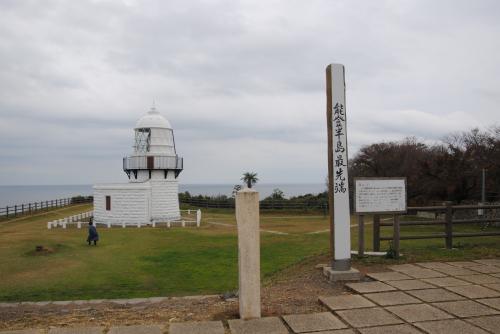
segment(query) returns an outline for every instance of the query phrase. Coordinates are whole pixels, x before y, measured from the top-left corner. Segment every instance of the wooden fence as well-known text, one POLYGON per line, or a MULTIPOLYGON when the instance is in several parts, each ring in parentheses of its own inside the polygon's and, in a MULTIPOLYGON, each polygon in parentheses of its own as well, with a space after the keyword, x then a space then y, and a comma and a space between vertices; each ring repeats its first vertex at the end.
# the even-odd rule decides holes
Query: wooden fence
POLYGON ((80 196, 76 197, 51 200, 29 203, 20 204, 9 206, 4 207, 0 207, 0 218, 4 218, 15 217, 22 215, 28 214, 28 215, 42 211, 47 211, 53 208, 64 207, 72 204, 91 203, 93 199, 90 197, 83 197, 80 196))
MULTIPOLYGON (((485 214, 487 210, 500 209, 500 205, 452 205, 448 202, 446 205, 429 207, 408 207, 408 213, 419 212, 429 212, 434 213, 437 219, 431 220, 422 220, 400 221, 400 215, 393 215, 392 221, 383 222, 378 214, 373 216, 373 251, 380 251, 380 241, 392 241, 392 246, 395 258, 399 258, 400 248, 400 240, 435 239, 444 239, 446 248, 451 249, 453 245, 453 238, 462 237, 496 236, 500 235, 500 231, 464 232, 453 232, 454 225, 465 224, 481 224, 496 223, 500 222, 500 218, 485 218, 463 219, 457 219, 453 217, 454 212, 465 210, 482 210, 485 214), (443 226, 443 232, 421 235, 401 235, 401 227, 408 226, 443 226), (383 226, 393 226, 393 232, 392 236, 382 237, 379 230, 383 226), (443 219, 439 218, 440 213, 443 219)), ((358 255, 364 256, 364 220, 363 216, 358 216, 359 239, 358 240, 358 255)))
MULTIPOLYGON (((259 206, 261 210, 298 210, 303 211, 314 210, 323 212, 326 216, 328 213, 328 205, 327 201, 316 200, 306 201, 270 200, 264 200, 260 202, 259 206)), ((213 199, 208 200, 204 199, 189 198, 191 199, 180 198, 180 204, 187 204, 195 207, 204 208, 235 208, 235 203, 234 199, 221 200, 213 199)))

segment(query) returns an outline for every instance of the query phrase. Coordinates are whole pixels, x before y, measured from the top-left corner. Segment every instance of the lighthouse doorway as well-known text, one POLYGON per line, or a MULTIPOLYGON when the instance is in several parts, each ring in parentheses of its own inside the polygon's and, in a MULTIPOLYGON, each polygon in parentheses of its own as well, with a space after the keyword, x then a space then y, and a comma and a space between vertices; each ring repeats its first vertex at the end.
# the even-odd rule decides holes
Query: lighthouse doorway
POLYGON ((148 156, 147 159, 147 169, 152 170, 150 169, 154 169, 154 156, 148 156))

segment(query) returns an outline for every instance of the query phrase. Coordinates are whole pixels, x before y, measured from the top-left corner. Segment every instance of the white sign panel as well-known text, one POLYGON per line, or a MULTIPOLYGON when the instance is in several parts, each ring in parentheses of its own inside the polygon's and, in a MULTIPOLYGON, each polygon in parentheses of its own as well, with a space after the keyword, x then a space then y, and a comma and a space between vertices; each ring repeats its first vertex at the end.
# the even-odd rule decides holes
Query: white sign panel
POLYGON ((345 94, 345 73, 344 66, 340 64, 332 64, 328 67, 331 72, 331 109, 327 111, 331 114, 331 140, 332 140, 330 148, 332 150, 333 164, 333 181, 334 227, 334 261, 350 261, 350 215, 349 204, 348 171, 347 136, 346 117, 345 94))
POLYGON ((389 213, 406 212, 406 178, 360 178, 355 180, 355 209, 357 214, 370 213, 389 213))

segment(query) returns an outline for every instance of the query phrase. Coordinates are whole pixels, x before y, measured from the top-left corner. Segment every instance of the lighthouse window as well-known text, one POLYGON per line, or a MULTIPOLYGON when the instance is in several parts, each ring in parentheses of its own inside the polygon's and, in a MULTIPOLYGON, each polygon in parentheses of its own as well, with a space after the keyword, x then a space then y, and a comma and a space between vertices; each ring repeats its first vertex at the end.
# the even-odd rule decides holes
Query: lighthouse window
POLYGON ((135 151, 139 153, 144 153, 149 152, 150 148, 151 138, 151 129, 149 128, 140 128, 135 130, 135 151))
POLYGON ((109 211, 111 210, 111 196, 106 196, 106 210, 109 211))

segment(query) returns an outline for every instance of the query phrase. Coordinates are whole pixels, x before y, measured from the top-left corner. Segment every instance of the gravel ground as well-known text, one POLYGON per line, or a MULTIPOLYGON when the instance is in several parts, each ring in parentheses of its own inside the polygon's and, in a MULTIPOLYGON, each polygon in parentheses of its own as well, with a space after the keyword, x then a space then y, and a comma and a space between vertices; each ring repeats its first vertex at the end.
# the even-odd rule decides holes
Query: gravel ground
MULTIPOLYGON (((57 305, 51 304, 43 306, 23 305, 12 307, 0 307, 0 329, 44 328, 69 326, 73 327, 90 325, 108 327, 116 325, 151 324, 186 321, 213 320, 233 319, 238 317, 238 307, 237 298, 218 296, 208 296, 195 298, 188 297, 182 298, 171 298, 157 303, 145 302, 134 304, 117 304, 110 301, 96 304, 66 305, 57 305)), ((262 289, 262 310, 263 316, 318 312, 327 310, 317 302, 319 295, 338 295, 348 292, 342 283, 330 284, 323 275, 321 269, 316 268, 317 264, 327 262, 327 257, 318 257, 294 266, 285 270, 266 282, 262 289)), ((362 272, 380 271, 382 268, 372 266, 363 268, 358 265, 357 268, 362 272)))

